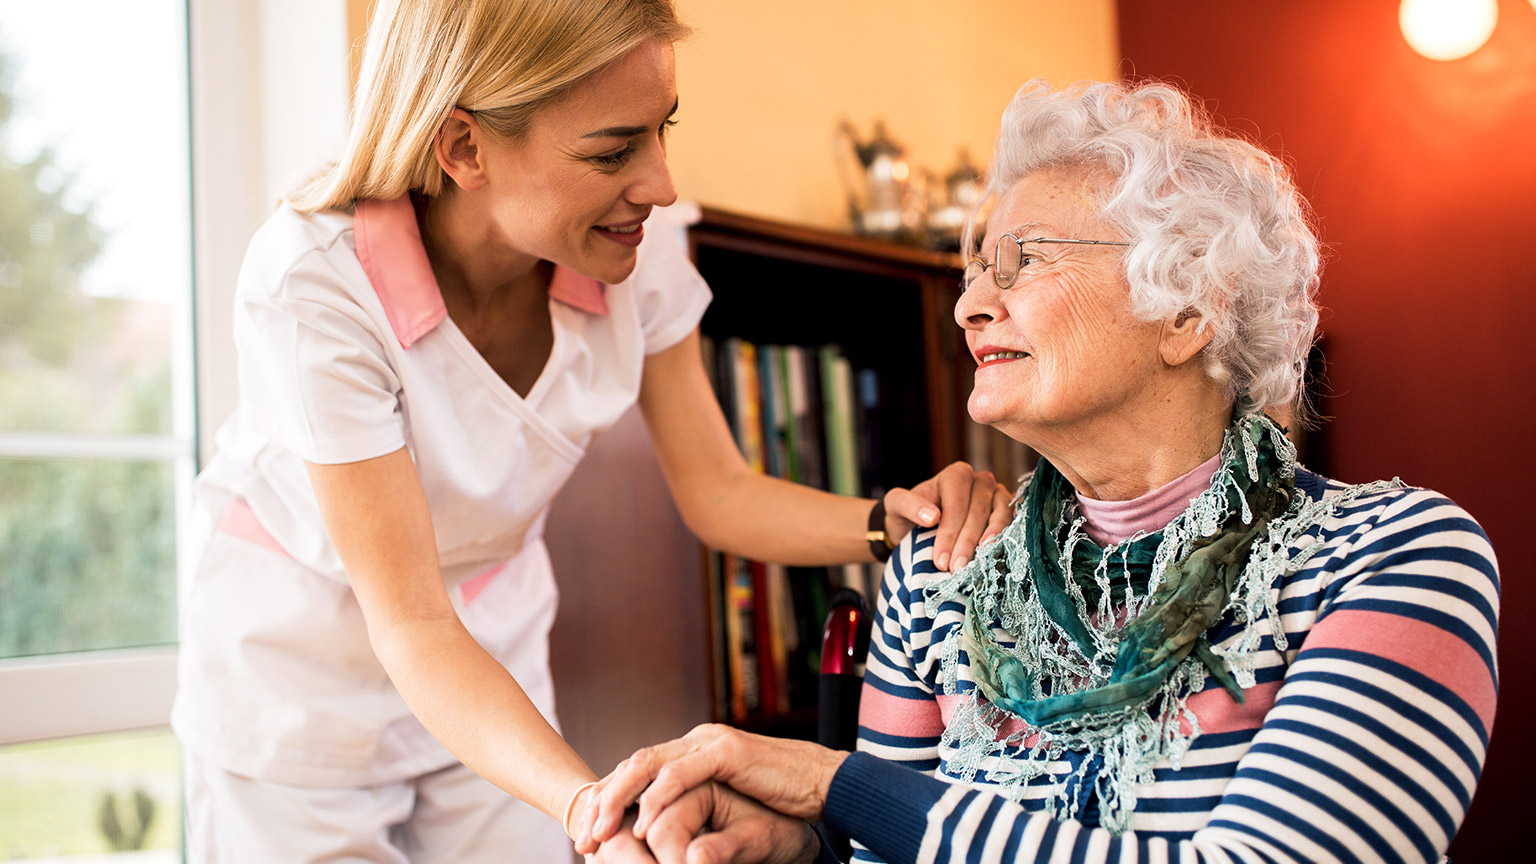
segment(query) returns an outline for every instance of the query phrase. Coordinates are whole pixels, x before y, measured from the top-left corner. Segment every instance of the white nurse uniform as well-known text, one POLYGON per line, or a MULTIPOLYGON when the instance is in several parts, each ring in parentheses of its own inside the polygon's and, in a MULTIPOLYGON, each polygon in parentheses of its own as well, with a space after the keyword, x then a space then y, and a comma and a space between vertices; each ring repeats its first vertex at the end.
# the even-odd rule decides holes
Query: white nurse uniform
POLYGON ((554 721, 546 637, 555 613, 556 591, 542 533, 550 502, 571 473, 593 435, 613 424, 637 399, 645 357, 675 345, 697 326, 711 295, 659 211, 649 222, 631 278, 608 286, 558 267, 549 294, 554 340, 548 363, 526 396, 520 396, 489 366, 448 316, 421 242, 411 203, 405 199, 359 202, 354 213, 299 214, 284 205, 255 234, 237 283, 236 326, 240 410, 218 431, 218 454, 197 479, 198 556, 182 614, 180 684, 171 721, 193 760, 243 778, 296 787, 354 789, 408 781, 456 763, 413 717, 370 649, 363 617, 324 527, 304 464, 357 462, 408 447, 429 501, 443 576, 460 618, 482 646, 506 666, 546 717, 554 721))

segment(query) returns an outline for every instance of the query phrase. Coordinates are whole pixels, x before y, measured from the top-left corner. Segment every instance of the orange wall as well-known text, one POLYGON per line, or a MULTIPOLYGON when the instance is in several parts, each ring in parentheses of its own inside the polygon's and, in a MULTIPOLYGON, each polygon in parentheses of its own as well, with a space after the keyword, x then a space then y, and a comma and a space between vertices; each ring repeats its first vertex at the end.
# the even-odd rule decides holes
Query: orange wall
POLYGON ((1063 80, 1113 75, 1117 59, 1112 0, 1060 3, 1055 0, 835 0, 782 0, 772 3, 744 3, 739 0, 676 0, 680 13, 696 33, 677 47, 681 124, 672 140, 671 161, 680 194, 705 203, 767 217, 837 229, 847 227, 846 200, 836 172, 834 130, 845 117, 864 135, 883 117, 893 139, 906 146, 914 164, 944 175, 956 164, 958 147, 965 146, 978 167, 986 167, 1001 111, 1021 83, 1034 75, 1063 80), (1049 33, 1051 38, 1030 38, 1031 31, 1049 33))
POLYGON ((1536 485, 1536 337, 1536 10, 1528 0, 1501 0, 1499 24, 1489 44, 1463 60, 1444 62, 1420 58, 1403 41, 1397 23, 1398 0, 1304 0, 1258 4, 1213 0, 1120 0, 1122 71, 1179 82, 1207 101, 1222 119, 1288 157, 1315 209, 1330 256, 1321 287, 1333 397, 1324 409, 1337 418, 1324 430, 1332 474, 1349 482, 1396 476, 1450 495, 1483 524, 1502 560, 1501 699, 1485 778, 1451 857, 1459 861, 1503 861, 1495 842, 1523 823, 1536 756, 1529 731, 1536 723, 1536 665, 1522 627, 1536 612, 1536 571, 1525 552, 1533 518, 1531 494, 1536 485))

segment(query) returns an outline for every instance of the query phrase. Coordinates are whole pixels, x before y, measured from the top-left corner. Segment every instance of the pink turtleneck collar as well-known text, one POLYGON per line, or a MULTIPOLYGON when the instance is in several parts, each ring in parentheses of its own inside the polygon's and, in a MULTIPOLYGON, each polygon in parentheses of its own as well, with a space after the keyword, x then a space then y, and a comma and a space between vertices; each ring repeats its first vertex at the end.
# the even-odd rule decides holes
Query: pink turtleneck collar
POLYGON ((1085 532, 1092 540, 1102 546, 1120 542, 1140 532, 1151 533, 1162 529, 1197 496, 1207 488, 1220 465, 1219 453, 1184 475, 1159 488, 1133 499, 1124 501, 1100 501, 1077 494, 1076 499, 1081 513, 1086 519, 1085 532))

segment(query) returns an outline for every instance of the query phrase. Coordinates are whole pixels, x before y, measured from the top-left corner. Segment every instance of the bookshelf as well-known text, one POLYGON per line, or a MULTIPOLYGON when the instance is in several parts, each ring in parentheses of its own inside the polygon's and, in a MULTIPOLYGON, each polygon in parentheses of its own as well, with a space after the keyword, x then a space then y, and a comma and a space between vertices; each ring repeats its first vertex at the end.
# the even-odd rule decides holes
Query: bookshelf
MULTIPOLYGON (((893 486, 915 484, 957 458, 995 471, 1009 483, 1028 466, 1024 447, 970 421, 964 407, 974 367, 953 313, 963 263, 958 255, 754 218, 706 207, 688 235, 692 259, 715 293, 701 324, 706 360, 724 411, 748 460, 775 475, 870 498, 893 486)), ((792 568, 737 560, 705 549, 702 564, 713 719, 772 734, 812 738, 815 726, 815 675, 826 596, 846 584, 869 595, 879 576, 876 568, 792 568)))

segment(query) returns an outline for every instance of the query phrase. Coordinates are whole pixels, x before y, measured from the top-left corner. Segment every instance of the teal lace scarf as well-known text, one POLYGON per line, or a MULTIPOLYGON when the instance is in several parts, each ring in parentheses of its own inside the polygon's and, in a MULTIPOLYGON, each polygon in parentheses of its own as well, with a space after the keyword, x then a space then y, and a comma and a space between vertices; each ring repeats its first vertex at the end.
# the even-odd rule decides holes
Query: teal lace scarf
POLYGON ((1099 801, 1101 826, 1119 835, 1129 828, 1138 788, 1152 781, 1154 767, 1166 759, 1175 769, 1201 730, 1185 699, 1203 686, 1207 673, 1240 702, 1242 689, 1251 686, 1263 621, 1281 651, 1287 643, 1269 590, 1279 573, 1300 566, 1307 554, 1292 555, 1288 547, 1309 528, 1322 523, 1342 501, 1388 484, 1370 484, 1323 504, 1294 493, 1295 450, 1278 427, 1261 414, 1238 417, 1223 438, 1220 464, 1209 487, 1161 531, 1102 549, 1084 534, 1071 484, 1044 460, 1029 478, 1014 522, 965 568, 926 584, 923 597, 931 614, 951 598, 965 598, 965 621, 939 644, 941 692, 963 696, 944 733, 950 770, 969 783, 984 763, 989 779, 1017 798, 1025 783, 1051 772, 1054 792, 1048 807, 1057 818, 1076 818, 1090 791, 1099 801), (1230 613, 1238 631, 1220 651, 1207 642, 1211 627, 1230 613), (958 693, 958 654, 966 649, 975 690, 958 693), (999 732, 1012 716, 1024 721, 1024 729, 1005 736, 999 732), (1075 753, 1076 766, 1064 771, 1063 754, 1075 753))

